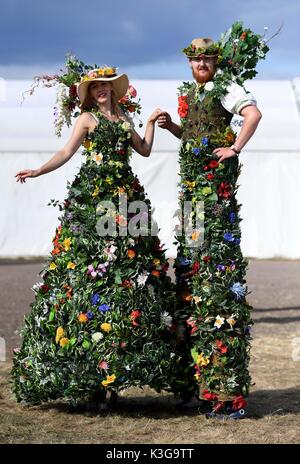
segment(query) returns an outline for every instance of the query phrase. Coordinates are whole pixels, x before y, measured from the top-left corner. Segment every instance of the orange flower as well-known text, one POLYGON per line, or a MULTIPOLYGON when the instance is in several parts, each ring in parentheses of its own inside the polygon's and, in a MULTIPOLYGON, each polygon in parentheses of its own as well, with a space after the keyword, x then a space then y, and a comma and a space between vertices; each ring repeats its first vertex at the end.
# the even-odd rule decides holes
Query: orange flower
POLYGON ((231 144, 235 141, 235 137, 233 133, 232 132, 228 132, 226 136, 226 141, 231 144))
POLYGON ((69 344, 69 339, 65 337, 64 337, 60 339, 59 343, 61 347, 63 347, 69 344))
POLYGON ((78 321, 81 323, 85 323, 89 320, 87 315, 84 313, 80 313, 78 316, 78 321))
POLYGON ((152 275, 156 277, 160 277, 160 272, 156 270, 154 270, 151 272, 151 276, 152 275))
POLYGON ((136 252, 133 250, 128 250, 127 255, 130 259, 132 259, 136 256, 136 252))
POLYGON ((190 293, 186 292, 185 291, 182 295, 183 300, 187 302, 188 302, 192 301, 193 297, 190 293))
POLYGON ((247 32, 245 31, 241 34, 240 38, 243 42, 245 40, 247 36, 247 32))

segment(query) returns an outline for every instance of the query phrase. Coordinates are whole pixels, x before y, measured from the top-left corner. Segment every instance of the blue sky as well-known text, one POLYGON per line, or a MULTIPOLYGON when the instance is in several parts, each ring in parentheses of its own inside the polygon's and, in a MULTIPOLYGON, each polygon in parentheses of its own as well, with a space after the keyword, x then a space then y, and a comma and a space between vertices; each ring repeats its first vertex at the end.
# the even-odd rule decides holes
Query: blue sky
POLYGON ((127 72, 131 78, 152 79, 189 79, 190 71, 181 50, 195 37, 207 36, 217 39, 234 21, 239 20, 256 32, 263 34, 265 25, 269 28, 268 34, 272 35, 283 22, 282 32, 270 42, 271 49, 266 59, 258 65, 259 78, 276 79, 286 79, 300 76, 300 37, 298 33, 300 14, 300 0, 218 0, 212 1, 190 0, 117 0, 112 1, 92 0, 1 0, 0 21, 0 77, 31 79, 36 73, 51 73, 63 68, 66 53, 71 52, 87 63, 100 65, 105 64, 118 66, 122 72, 127 72))

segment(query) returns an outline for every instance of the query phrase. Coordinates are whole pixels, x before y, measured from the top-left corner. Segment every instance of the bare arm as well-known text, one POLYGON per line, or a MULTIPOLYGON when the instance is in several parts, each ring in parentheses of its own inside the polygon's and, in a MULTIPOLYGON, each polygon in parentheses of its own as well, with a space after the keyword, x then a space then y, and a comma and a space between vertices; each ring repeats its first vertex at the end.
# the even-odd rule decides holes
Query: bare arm
POLYGON ((158 126, 161 128, 169 130, 173 135, 179 139, 181 139, 182 135, 182 128, 178 125, 172 121, 170 114, 166 112, 162 112, 159 117, 158 120, 158 126))
POLYGON ((91 116, 87 113, 82 113, 77 120, 71 136, 69 140, 65 146, 60 150, 56 152, 50 160, 44 164, 39 168, 34 170, 28 169, 23 170, 18 172, 15 176, 17 182, 19 181, 22 183, 26 182, 25 179, 29 177, 37 177, 57 169, 67 162, 76 152, 82 143, 88 131, 91 126, 91 116))
POLYGON ((156 109, 148 119, 145 131, 144 137, 142 139, 139 135, 133 128, 132 132, 131 145, 135 151, 137 151, 141 156, 147 157, 150 155, 154 139, 155 123, 161 111, 160 109, 156 109))
MULTIPOLYGON (((253 105, 249 105, 242 110, 240 114, 244 117, 243 125, 239 134, 234 144, 234 146, 237 151, 241 151, 253 135, 262 117, 261 113, 257 107, 253 105)), ((236 153, 230 148, 226 147, 215 148, 214 152, 219 158, 219 162, 236 155, 236 153)))

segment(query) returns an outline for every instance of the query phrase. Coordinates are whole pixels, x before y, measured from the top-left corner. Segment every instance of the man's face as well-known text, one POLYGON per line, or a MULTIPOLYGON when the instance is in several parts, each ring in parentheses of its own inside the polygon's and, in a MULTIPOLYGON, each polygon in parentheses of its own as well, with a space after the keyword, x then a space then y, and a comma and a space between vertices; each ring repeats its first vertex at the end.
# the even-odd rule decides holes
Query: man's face
POLYGON ((213 77, 216 71, 216 58, 202 55, 200 57, 190 58, 190 64, 192 69, 192 73, 194 78, 198 83, 202 83, 210 81, 213 77))

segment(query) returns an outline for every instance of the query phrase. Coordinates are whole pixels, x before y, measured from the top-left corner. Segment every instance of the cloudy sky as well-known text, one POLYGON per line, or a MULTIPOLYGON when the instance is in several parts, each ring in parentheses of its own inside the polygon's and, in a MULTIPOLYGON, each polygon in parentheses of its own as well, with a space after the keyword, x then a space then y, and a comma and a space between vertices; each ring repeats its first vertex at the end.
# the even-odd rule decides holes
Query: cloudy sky
POLYGON ((194 0, 88 0, 0 0, 0 77, 6 78, 31 79, 36 73, 51 73, 63 67, 66 53, 70 52, 87 63, 100 65, 104 64, 118 66, 121 71, 129 73, 131 78, 183 79, 188 78, 190 73, 181 49, 189 43, 193 37, 207 36, 217 39, 234 21, 239 20, 256 32, 263 34, 265 25, 269 28, 267 35, 271 36, 283 22, 282 32, 270 42, 271 49, 266 60, 259 63, 259 78, 289 79, 300 75, 300 34, 298 34, 300 14, 300 0, 214 0, 210 1, 194 0))

